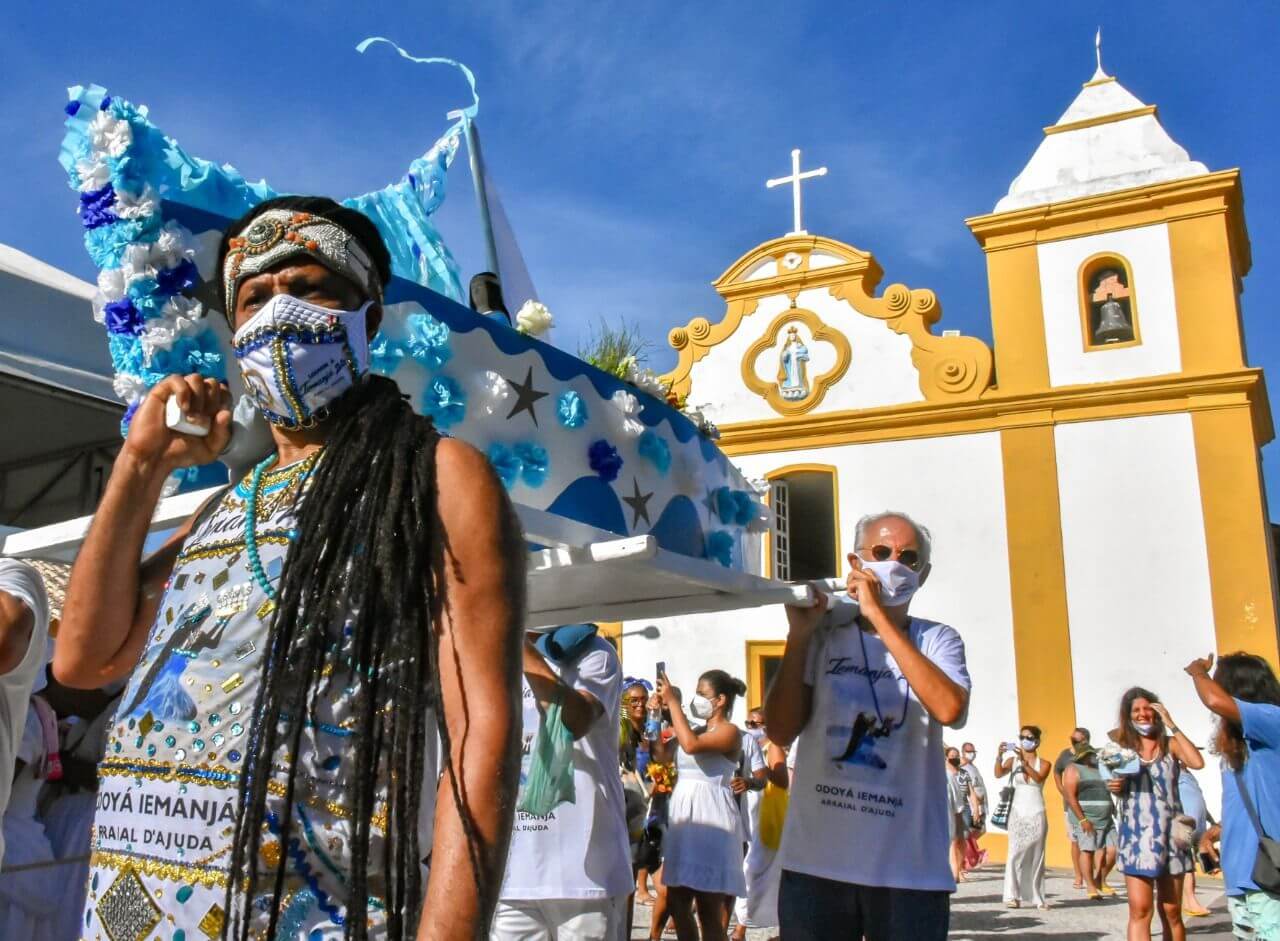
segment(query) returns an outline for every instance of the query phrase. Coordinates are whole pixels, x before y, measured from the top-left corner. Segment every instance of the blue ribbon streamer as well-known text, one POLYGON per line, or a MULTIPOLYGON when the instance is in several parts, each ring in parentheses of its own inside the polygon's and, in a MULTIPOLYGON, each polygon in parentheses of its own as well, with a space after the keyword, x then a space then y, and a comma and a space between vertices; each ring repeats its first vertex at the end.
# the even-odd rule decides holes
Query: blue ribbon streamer
POLYGON ((420 64, 441 64, 453 66, 460 70, 468 83, 472 96, 472 104, 459 110, 462 115, 453 127, 463 126, 474 119, 478 112, 480 98, 476 90, 475 74, 464 64, 446 57, 419 57, 409 53, 393 41, 384 37, 370 37, 361 41, 356 47, 357 52, 364 53, 371 46, 377 43, 387 43, 402 57, 409 61, 420 64))

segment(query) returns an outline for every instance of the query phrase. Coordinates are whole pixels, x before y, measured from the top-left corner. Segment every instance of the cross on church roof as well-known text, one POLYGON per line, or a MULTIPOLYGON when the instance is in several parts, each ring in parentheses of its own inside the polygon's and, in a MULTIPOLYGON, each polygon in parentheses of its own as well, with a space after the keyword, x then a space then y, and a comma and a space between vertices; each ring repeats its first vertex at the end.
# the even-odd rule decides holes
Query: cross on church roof
POLYGON ((788 183, 792 184, 793 206, 793 230, 788 234, 807 234, 802 226, 800 181, 826 175, 828 169, 824 167, 815 170, 800 172, 800 150, 794 148, 791 152, 792 166, 792 172, 790 176, 766 180, 766 187, 771 188, 788 183))

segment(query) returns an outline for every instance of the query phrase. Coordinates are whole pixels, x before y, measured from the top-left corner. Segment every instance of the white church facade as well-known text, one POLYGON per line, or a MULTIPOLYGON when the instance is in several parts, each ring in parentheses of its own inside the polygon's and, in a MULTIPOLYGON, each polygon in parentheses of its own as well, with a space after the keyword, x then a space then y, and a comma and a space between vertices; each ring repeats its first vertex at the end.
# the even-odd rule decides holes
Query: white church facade
MULTIPOLYGON (((765 481, 779 525, 762 550, 764 572, 791 580, 843 576, 856 520, 869 512, 900 509, 930 527, 934 540, 933 573, 912 611, 953 625, 965 638, 974 690, 967 727, 947 739, 975 742, 984 767, 1022 723, 1043 727, 1045 755, 1052 759, 1077 724, 1090 728, 1097 742, 1114 726, 1119 697, 1132 684, 1154 689, 1197 743, 1208 745, 1210 723, 1181 667, 1209 651, 1250 650, 1278 663, 1275 574, 1259 450, 1274 435, 1262 373, 1246 362, 1239 298, 1251 263, 1239 171, 1211 172, 1168 137, 1157 114, 1100 69, 1055 124, 992 213, 965 220, 987 257, 993 343, 934 330, 942 309, 932 291, 889 282, 871 253, 799 230, 748 251, 714 283, 726 306, 718 318, 695 318, 669 333, 679 361, 667 380, 720 426, 722 448, 749 478, 765 481)), ((650 677, 657 659, 687 688, 708 668, 723 668, 748 680, 750 705, 758 703, 782 653, 786 617, 775 607, 622 624, 623 659, 628 673, 650 677)), ((1062 863, 1066 847, 1061 816, 1051 813, 1050 863, 1062 863)), ((1211 805, 1217 807, 1217 774, 1200 775, 1211 805)))

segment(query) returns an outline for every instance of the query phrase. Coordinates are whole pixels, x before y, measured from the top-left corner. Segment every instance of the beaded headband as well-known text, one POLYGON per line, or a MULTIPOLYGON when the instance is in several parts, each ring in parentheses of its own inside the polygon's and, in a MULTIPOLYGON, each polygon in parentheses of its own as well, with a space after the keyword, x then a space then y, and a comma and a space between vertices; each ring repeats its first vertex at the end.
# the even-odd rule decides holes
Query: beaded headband
POLYGON ((254 218, 240 233, 228 241, 229 248, 224 264, 222 276, 228 321, 234 320, 235 295, 241 281, 268 269, 290 256, 307 255, 364 289, 371 300, 382 302, 382 284, 371 256, 357 238, 339 224, 320 216, 283 209, 270 209, 254 218))

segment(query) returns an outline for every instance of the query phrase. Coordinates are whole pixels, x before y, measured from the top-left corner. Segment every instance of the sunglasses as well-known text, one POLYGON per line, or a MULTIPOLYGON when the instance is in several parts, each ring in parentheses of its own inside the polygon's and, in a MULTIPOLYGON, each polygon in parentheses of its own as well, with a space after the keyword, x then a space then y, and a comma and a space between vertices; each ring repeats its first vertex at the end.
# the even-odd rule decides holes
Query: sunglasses
POLYGON ((749 729, 753 729, 761 727, 762 723, 758 721, 748 720, 745 722, 745 726, 749 729))
POLYGON ((894 559, 914 571, 919 571, 923 563, 918 550, 912 549, 906 549, 895 552, 895 550, 883 544, 878 544, 858 550, 869 552, 874 561, 883 562, 894 559))
POLYGON ((621 700, 627 704, 643 704, 647 703, 647 697, 628 697, 621 700))

